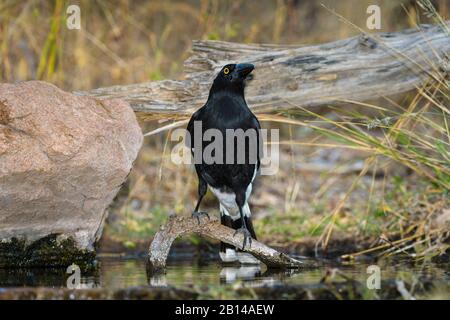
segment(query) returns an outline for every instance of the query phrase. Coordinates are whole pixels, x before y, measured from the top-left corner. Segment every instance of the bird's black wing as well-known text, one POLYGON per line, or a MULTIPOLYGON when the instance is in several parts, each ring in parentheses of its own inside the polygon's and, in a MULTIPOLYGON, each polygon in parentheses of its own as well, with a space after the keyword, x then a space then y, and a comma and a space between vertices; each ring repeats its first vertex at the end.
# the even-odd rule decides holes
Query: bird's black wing
POLYGON ((194 140, 194 122, 196 121, 200 121, 204 108, 203 106, 202 108, 201 108, 194 112, 189 121, 187 127, 187 131, 190 137, 185 139, 186 148, 187 147, 191 150, 192 156, 193 154, 194 140))
MULTIPOLYGON (((256 141, 253 140, 253 138, 246 141, 245 148, 246 164, 235 164, 227 167, 226 171, 230 174, 231 180, 231 185, 235 187, 240 186, 245 189, 246 189, 249 184, 252 183, 260 167, 261 149, 262 148, 260 126, 258 119, 250 112, 249 113, 246 118, 241 121, 240 126, 243 130, 247 130, 251 129, 255 130, 256 134, 256 141), (254 157, 255 155, 250 155, 250 150, 252 144, 256 144, 256 160, 254 157)), ((235 149, 235 154, 239 150, 235 149)))
POLYGON ((263 154, 263 141, 261 133, 261 127, 259 122, 257 118, 252 114, 250 126, 256 130, 257 134, 257 170, 259 171, 260 168, 261 158, 263 154))
MULTIPOLYGON (((194 112, 189 121, 187 127, 187 132, 190 137, 185 139, 186 145, 190 150, 195 162, 194 148, 195 144, 194 140, 195 138, 194 121, 202 121, 202 126, 204 121, 205 113, 205 105, 203 107, 194 112)), ((200 183, 205 182, 213 186, 215 183, 214 179, 211 177, 205 169, 205 165, 201 162, 202 163, 196 163, 194 162, 197 175, 199 179, 200 183)), ((205 146, 205 142, 203 141, 199 144, 202 145, 202 150, 198 150, 197 152, 201 152, 205 146)), ((203 127, 200 137, 197 137, 202 139, 203 135, 203 127)))

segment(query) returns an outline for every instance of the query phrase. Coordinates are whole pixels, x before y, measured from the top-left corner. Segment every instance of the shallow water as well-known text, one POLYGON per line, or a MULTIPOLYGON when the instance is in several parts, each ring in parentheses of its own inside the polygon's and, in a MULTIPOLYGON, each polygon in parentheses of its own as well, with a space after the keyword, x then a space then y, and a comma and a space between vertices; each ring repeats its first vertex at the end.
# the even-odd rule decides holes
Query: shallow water
MULTIPOLYGON (((268 270, 263 266, 259 267, 251 266, 223 266, 217 262, 199 263, 187 260, 172 259, 169 263, 166 274, 147 278, 144 258, 136 258, 128 259, 116 257, 99 258, 99 267, 97 271, 86 274, 81 273, 81 283, 84 288, 100 288, 117 289, 150 284, 157 286, 164 286, 168 285, 180 287, 193 285, 202 286, 218 286, 243 282, 247 285, 254 286, 282 284, 317 284, 329 270, 337 268, 339 271, 335 277, 336 280, 352 279, 363 282, 370 276, 367 269, 370 264, 360 262, 348 264, 323 261, 318 269, 297 272, 289 271, 274 271, 268 270)), ((390 280, 400 278, 435 280, 450 283, 450 263, 439 264, 418 262, 413 263, 405 261, 392 261, 378 262, 382 280, 390 280)), ((66 287, 69 274, 63 269, 0 269, 0 287, 42 286, 55 288, 66 287)))

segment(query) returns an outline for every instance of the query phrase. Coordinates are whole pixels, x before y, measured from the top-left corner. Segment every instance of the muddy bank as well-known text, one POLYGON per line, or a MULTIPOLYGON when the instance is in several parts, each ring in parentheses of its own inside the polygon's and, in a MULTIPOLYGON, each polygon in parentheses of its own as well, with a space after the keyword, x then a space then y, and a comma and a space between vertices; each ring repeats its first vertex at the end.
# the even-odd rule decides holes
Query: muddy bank
POLYGON ((188 290, 172 288, 135 287, 123 289, 105 289, 101 288, 83 289, 67 289, 63 288, 57 289, 43 287, 39 288, 26 287, 28 288, 16 288, 0 289, 0 300, 93 300, 117 299, 140 300, 144 299, 148 300, 159 299, 174 299, 179 300, 194 299, 198 296, 195 292, 188 290))
MULTIPOLYGON (((364 284, 354 281, 349 281, 330 283, 321 283, 314 285, 282 285, 258 287, 241 287, 235 290, 230 294, 230 298, 243 299, 268 299, 309 300, 326 299, 330 300, 345 299, 408 299, 403 290, 408 290, 409 284, 400 284, 392 280, 381 282, 381 290, 369 290, 364 284)), ((103 289, 99 288, 74 290, 70 289, 34 288, 28 287, 22 288, 0 289, 0 300, 22 299, 43 300, 41 299, 76 300, 109 299, 148 300, 168 299, 181 300, 204 299, 215 299, 217 293, 208 288, 188 288, 139 286, 122 289, 103 289)), ((423 281, 419 288, 415 288, 415 296, 434 298, 437 289, 450 291, 450 284, 446 284, 445 288, 431 281, 423 281)))

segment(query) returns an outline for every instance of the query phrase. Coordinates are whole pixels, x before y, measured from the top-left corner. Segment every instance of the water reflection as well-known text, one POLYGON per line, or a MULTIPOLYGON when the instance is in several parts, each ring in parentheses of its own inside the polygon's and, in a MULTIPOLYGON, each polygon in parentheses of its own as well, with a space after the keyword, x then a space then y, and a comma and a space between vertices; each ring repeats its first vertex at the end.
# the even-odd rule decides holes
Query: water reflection
MULTIPOLYGON (((298 271, 292 270, 277 271, 267 269, 264 265, 258 266, 223 266, 216 262, 211 262, 199 264, 191 261, 172 261, 165 274, 159 274, 148 277, 146 271, 144 259, 101 258, 98 270, 86 274, 82 273, 81 286, 85 288, 101 287, 114 289, 145 285, 158 286, 174 286, 231 285, 237 283, 241 283, 247 286, 255 286, 285 284, 315 284, 319 282, 330 268, 339 268, 341 276, 363 282, 368 278, 367 268, 368 264, 364 263, 339 264, 326 261, 319 269, 298 271)), ((65 287, 68 276, 65 269, 0 269, 0 287, 21 287, 26 286, 65 287)), ((378 263, 380 267, 383 280, 394 279, 400 276, 408 276, 418 278, 436 279, 445 282, 450 282, 450 276, 448 272, 450 264, 448 262, 439 264, 427 263, 414 263, 402 261, 387 261, 378 263)))

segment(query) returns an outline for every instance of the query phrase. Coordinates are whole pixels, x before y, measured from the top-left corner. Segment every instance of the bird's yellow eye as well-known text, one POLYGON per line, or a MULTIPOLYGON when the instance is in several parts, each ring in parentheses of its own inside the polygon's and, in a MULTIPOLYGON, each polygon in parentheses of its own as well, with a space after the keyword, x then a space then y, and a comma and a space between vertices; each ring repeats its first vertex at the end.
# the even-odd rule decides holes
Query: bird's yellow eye
POLYGON ((229 68, 224 68, 223 72, 225 75, 229 74, 230 71, 229 68))

